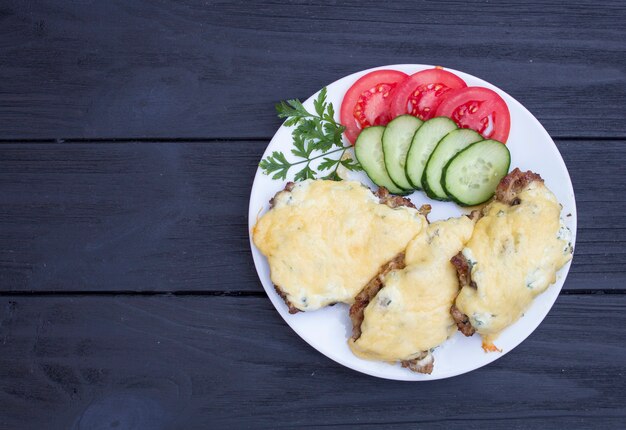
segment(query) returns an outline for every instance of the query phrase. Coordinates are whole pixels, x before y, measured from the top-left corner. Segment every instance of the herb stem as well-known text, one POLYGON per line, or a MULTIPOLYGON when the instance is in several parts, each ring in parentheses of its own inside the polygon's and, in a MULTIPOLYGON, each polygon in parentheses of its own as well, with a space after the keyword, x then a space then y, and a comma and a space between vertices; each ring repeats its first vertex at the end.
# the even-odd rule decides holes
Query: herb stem
MULTIPOLYGON (((338 168, 341 164, 341 160, 346 151, 346 150, 350 148, 350 146, 347 146, 342 148, 343 150, 340 156, 339 157, 339 161, 335 166, 333 171, 328 176, 330 177, 336 175, 338 168)), ((339 151, 337 150, 338 151, 333 151, 335 152, 339 151)))
POLYGON ((309 163, 314 160, 328 155, 331 154, 341 151, 345 152, 346 150, 350 148, 350 146, 346 146, 321 154, 316 156, 309 159, 305 159, 301 161, 295 163, 289 164, 292 166, 298 165, 304 163, 309 163))

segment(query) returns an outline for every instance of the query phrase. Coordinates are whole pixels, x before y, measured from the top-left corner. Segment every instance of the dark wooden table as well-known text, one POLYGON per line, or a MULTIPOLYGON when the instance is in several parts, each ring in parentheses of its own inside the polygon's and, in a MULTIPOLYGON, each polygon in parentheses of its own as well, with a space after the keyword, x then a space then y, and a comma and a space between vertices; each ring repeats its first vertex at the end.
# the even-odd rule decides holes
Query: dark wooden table
POLYGON ((0 14, 0 429, 176 429, 288 427, 350 427, 360 424, 375 428, 624 428, 626 424, 626 117, 626 5, 623 1, 513 2, 356 2, 352 3, 168 1, 28 1, 3 1, 0 14), (576 256, 560 298, 542 325, 518 349, 485 368, 451 379, 425 383, 405 383, 376 379, 344 368, 315 351, 290 330, 270 304, 255 273, 248 245, 247 206, 252 180, 259 158, 279 124, 272 105, 285 98, 305 98, 326 84, 363 68, 396 63, 440 64, 482 77, 509 92, 539 118, 556 142, 570 170, 578 205, 579 224, 576 256))

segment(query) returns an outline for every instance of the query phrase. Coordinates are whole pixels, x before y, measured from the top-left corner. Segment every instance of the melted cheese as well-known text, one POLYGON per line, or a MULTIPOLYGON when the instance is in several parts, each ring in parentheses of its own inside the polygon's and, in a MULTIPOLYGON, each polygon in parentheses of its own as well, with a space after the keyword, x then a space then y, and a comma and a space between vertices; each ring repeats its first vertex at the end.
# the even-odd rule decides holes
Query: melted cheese
POLYGON ((439 345, 456 331, 456 325, 450 314, 450 309, 459 290, 459 286, 455 269, 449 260, 460 251, 471 236, 474 223, 466 216, 432 223, 409 244, 406 254, 406 268, 390 272, 384 279, 384 286, 366 308, 363 322, 361 326, 362 334, 356 341, 349 340, 350 349, 358 356, 367 359, 390 361, 409 360, 439 345))
POLYGON ((539 182, 534 182, 517 196, 521 201, 520 205, 511 206, 495 201, 489 204, 484 210, 484 217, 478 221, 471 239, 463 251, 471 269, 471 276, 477 287, 468 286, 463 288, 456 301, 457 308, 469 317, 471 323, 487 344, 493 341, 502 330, 520 318, 535 297, 556 281, 556 271, 572 258, 567 228, 562 225, 560 218, 560 205, 552 192, 539 182))
POLYGON ((404 207, 393 209, 379 202, 369 189, 355 181, 308 181, 297 183, 291 192, 282 192, 274 199, 274 207, 259 220, 253 231, 253 242, 268 259, 272 282, 286 294, 289 301, 300 310, 310 311, 337 302, 352 303, 356 295, 378 272, 382 266, 404 250, 409 242, 421 231, 426 222, 424 217, 415 209, 404 207))

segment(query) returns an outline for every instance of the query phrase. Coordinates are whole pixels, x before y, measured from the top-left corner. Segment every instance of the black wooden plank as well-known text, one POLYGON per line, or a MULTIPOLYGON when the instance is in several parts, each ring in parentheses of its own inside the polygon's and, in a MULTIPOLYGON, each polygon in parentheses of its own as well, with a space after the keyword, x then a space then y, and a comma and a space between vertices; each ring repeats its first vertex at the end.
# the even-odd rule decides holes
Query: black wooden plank
POLYGON ((564 4, 544 1, 464 2, 453 1, 423 2, 402 1, 383 5, 378 1, 311 3, 307 2, 125 1, 90 2, 34 0, 22 2, 5 2, 0 11, 0 83, 0 138, 167 137, 269 137, 279 123, 271 108, 277 100, 310 95, 324 85, 355 71, 384 64, 411 63, 441 64, 477 75, 503 88, 527 106, 555 136, 626 136, 626 126, 621 112, 626 93, 626 29, 626 3, 619 1, 572 0, 564 4))
MULTIPOLYGON (((261 291, 249 252, 247 224, 247 208, 254 170, 267 143, 259 141, 240 142, 168 143, 0 144, 0 291, 261 291)), ((626 142, 558 141, 574 181, 579 214, 578 246, 566 289, 623 289, 626 281, 626 228, 623 166, 626 162, 626 142)))
POLYGON ((218 290, 259 289, 256 274, 250 257, 247 233, 247 206, 255 168, 265 142, 206 144, 150 143, 122 144, 114 143, 78 144, 0 145, 0 212, 0 251, 2 290, 105 290, 119 288, 126 290, 218 290))
POLYGON ((483 369, 455 378, 427 383, 404 383, 377 379, 346 369, 316 352, 287 327, 266 298, 170 297, 143 297, 45 298, 3 297, 0 301, 3 315, 0 330, 0 428, 125 428, 144 429, 175 428, 248 428, 364 425, 414 428, 415 423, 439 428, 611 428, 620 428, 626 418, 626 344, 626 296, 562 296, 539 329, 515 351, 483 369))

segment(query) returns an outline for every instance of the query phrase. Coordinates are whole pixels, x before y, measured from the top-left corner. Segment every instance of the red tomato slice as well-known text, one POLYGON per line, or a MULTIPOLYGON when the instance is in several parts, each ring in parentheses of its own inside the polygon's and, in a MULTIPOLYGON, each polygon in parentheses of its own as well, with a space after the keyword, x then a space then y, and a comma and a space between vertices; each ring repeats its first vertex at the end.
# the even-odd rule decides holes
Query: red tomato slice
POLYGON ((436 116, 447 116, 454 120, 459 127, 472 129, 480 133, 484 138, 496 140, 505 143, 509 135, 510 129, 510 114, 506 102, 495 92, 485 87, 467 87, 448 94, 436 111, 436 116))
POLYGON ((350 142, 354 143, 361 130, 367 127, 377 125, 386 125, 392 118, 389 114, 389 102, 392 98, 393 92, 397 85, 407 77, 405 73, 393 70, 377 70, 364 75, 355 82, 345 94, 340 111, 340 121, 346 128, 345 134, 350 142))
POLYGON ((390 104, 391 114, 392 118, 405 114, 410 114, 423 120, 427 120, 435 116, 435 111, 446 95, 452 90, 463 88, 467 86, 463 80, 454 74, 439 68, 435 68, 418 72, 412 75, 399 85, 394 93, 394 97, 390 104))

